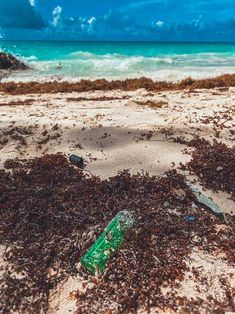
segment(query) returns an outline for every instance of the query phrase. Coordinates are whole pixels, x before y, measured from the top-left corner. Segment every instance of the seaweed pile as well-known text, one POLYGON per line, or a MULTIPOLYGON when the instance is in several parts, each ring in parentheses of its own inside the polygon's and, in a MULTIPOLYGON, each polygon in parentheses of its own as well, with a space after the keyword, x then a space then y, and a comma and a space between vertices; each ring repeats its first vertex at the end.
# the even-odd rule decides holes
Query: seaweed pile
MULTIPOLYGON (((222 228, 218 231, 215 226, 223 224, 220 217, 215 216, 200 207, 188 187, 183 176, 172 170, 159 177, 150 176, 146 174, 131 175, 128 171, 123 171, 116 176, 103 181, 93 176, 88 177, 83 171, 74 167, 61 155, 47 155, 43 157, 30 160, 8 160, 5 166, 8 170, 0 170, 0 245, 6 247, 4 258, 6 262, 4 275, 1 282, 0 308, 2 313, 47 313, 49 296, 52 289, 67 278, 78 274, 91 283, 83 293, 77 291, 77 313, 131 313, 142 307, 148 309, 154 306, 175 309, 179 307, 187 312, 193 305, 195 309, 203 307, 217 311, 234 310, 234 304, 231 298, 231 292, 228 287, 227 296, 222 303, 210 297, 204 304, 202 300, 189 300, 175 296, 175 291, 187 270, 186 260, 194 247, 198 247, 207 252, 222 252, 228 263, 234 263, 233 244, 234 230, 230 227, 222 228), (129 210, 135 216, 135 227, 127 236, 127 240, 120 250, 113 256, 105 273, 99 278, 93 277, 77 266, 80 259, 108 223, 120 210, 129 210), (171 291, 165 296, 160 289, 170 285, 171 291), (193 213, 196 220, 191 222, 184 218, 193 213)), ((234 222, 234 216, 227 216, 229 222, 234 222)), ((194 276, 198 276, 197 269, 194 276)))
POLYGON ((101 97, 88 97, 90 98, 84 97, 71 97, 67 98, 67 101, 71 102, 88 101, 106 101, 119 100, 128 99, 131 97, 127 96, 119 97, 115 96, 111 97, 103 96, 99 96, 101 97))
POLYGON ((221 88, 223 89, 231 86, 235 87, 235 74, 226 74, 215 78, 196 80, 189 78, 185 79, 178 83, 174 83, 165 81, 153 81, 152 79, 144 77, 133 79, 107 81, 106 79, 88 80, 84 80, 74 83, 54 81, 46 82, 42 83, 38 82, 8 82, 0 83, 0 92, 8 93, 14 95, 19 95, 37 93, 58 93, 83 92, 97 90, 105 90, 103 91, 117 90, 132 91, 143 88, 149 91, 160 92, 170 90, 182 90, 187 89, 191 91, 195 89, 204 89, 221 88))
POLYGON ((230 194, 235 201, 235 146, 230 148, 225 144, 216 140, 214 140, 212 144, 208 141, 204 139, 195 138, 188 146, 193 146, 196 148, 191 152, 192 156, 191 162, 187 163, 186 168, 192 173, 196 174, 204 185, 209 188, 216 190, 221 190, 230 194))
POLYGON ((16 106, 29 106, 33 105, 34 100, 32 99, 26 99, 28 100, 20 101, 21 100, 17 101, 13 101, 5 103, 0 103, 0 107, 9 106, 15 107, 16 106))

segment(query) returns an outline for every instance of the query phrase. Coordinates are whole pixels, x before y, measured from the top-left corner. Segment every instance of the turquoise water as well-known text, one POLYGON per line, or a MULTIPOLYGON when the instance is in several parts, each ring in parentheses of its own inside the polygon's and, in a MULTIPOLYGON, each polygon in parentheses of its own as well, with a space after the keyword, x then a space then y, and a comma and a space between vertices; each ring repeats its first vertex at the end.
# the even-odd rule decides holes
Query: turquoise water
POLYGON ((28 71, 14 74, 8 80, 12 79, 19 80, 48 80, 55 79, 78 80, 82 78, 103 78, 112 79, 145 76, 160 80, 179 80, 190 76, 194 78, 210 77, 225 73, 235 73, 235 43, 169 43, 115 42, 29 42, 5 41, 0 43, 0 49, 14 54, 30 64, 33 69, 28 71))

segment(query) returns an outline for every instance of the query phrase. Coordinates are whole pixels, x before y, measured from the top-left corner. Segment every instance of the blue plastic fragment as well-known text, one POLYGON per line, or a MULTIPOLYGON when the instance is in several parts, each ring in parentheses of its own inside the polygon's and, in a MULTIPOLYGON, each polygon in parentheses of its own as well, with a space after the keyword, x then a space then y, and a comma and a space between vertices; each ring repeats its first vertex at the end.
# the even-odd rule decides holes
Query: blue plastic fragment
POLYGON ((194 216, 192 215, 188 215, 184 217, 184 221, 185 220, 189 222, 193 222, 197 220, 198 219, 194 216))
POLYGON ((187 183, 193 193, 196 197, 198 202, 204 205, 214 212, 216 214, 223 214, 222 210, 221 210, 217 204, 215 204, 213 200, 203 193, 198 190, 189 180, 187 183))

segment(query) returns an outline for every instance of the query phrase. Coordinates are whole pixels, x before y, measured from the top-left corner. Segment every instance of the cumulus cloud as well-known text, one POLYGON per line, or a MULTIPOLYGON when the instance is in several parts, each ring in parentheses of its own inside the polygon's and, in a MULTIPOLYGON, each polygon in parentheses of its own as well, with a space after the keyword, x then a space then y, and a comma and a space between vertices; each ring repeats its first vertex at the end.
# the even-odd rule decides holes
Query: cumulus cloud
POLYGON ((88 24, 91 25, 96 21, 96 18, 94 16, 89 19, 88 20, 88 24))
POLYGON ((88 26, 89 24, 88 28, 88 32, 93 32, 95 27, 96 21, 97 20, 96 17, 92 16, 94 17, 92 17, 87 20, 88 26))
POLYGON ((29 2, 31 6, 35 6, 35 0, 29 0, 29 2))
POLYGON ((156 22, 156 26, 159 28, 162 28, 164 26, 164 22, 159 20, 159 21, 156 22))
POLYGON ((82 17, 73 17, 65 18, 62 14, 62 8, 56 7, 53 12, 53 19, 51 26, 48 30, 50 37, 56 36, 56 39, 69 39, 77 40, 81 39, 116 40, 171 40, 169 41, 213 40, 234 39, 235 35, 232 31, 234 28, 234 22, 232 20, 223 22, 219 21, 212 23, 203 21, 202 15, 195 16, 190 22, 175 22, 169 23, 161 20, 145 22, 130 15, 115 11, 116 12, 110 11, 106 14, 102 16, 82 17))
POLYGON ((53 16, 53 21, 50 23, 55 27, 57 27, 61 25, 62 23, 62 11, 63 11, 62 7, 58 6, 56 7, 55 7, 52 14, 53 16))
MULTIPOLYGON (((93 39, 104 40, 165 40, 178 41, 199 40, 212 41, 235 40, 235 19, 224 15, 224 21, 209 13, 208 8, 209 4, 208 0, 183 0, 177 3, 173 0, 119 0, 118 5, 116 0, 103 0, 106 4, 101 6, 107 8, 105 12, 93 11, 91 16, 87 7, 86 12, 79 16, 73 15, 71 8, 77 8, 77 1, 73 0, 65 2, 58 0, 58 7, 56 0, 0 0, 0 27, 3 26, 7 37, 14 32, 16 38, 47 39, 68 40, 89 40, 93 39), (36 12, 37 8, 41 9, 47 17, 48 23, 44 30, 39 29, 44 26, 41 16, 36 12), (9 27, 19 27, 29 28, 29 31, 24 31, 10 30, 9 27), (113 10, 108 10, 108 3, 112 3, 113 10), (157 10, 149 9, 152 5, 156 5, 157 10), (129 10, 122 10, 124 5, 129 10), (38 30, 33 33, 31 29, 38 30)), ((81 0, 84 6, 89 7, 89 0, 81 0)), ((215 0, 214 3, 218 10, 219 0, 215 0)), ((232 0, 223 0, 227 3, 232 0)))
POLYGON ((75 17, 73 16, 69 17, 65 17, 63 13, 63 8, 60 6, 58 6, 53 9, 52 14, 53 18, 51 22, 50 21, 49 26, 46 31, 46 32, 49 37, 53 37, 53 35, 58 39, 60 35, 62 39, 68 38, 72 39, 76 39, 80 38, 85 39, 86 36, 92 36, 95 30, 97 19, 94 15, 88 18, 82 17, 75 17))
POLYGON ((35 9, 34 5, 35 3, 34 1, 24 0, 2 0, 0 3, 0 26, 5 27, 12 28, 20 28, 39 29, 43 28, 45 25, 41 16, 35 9))

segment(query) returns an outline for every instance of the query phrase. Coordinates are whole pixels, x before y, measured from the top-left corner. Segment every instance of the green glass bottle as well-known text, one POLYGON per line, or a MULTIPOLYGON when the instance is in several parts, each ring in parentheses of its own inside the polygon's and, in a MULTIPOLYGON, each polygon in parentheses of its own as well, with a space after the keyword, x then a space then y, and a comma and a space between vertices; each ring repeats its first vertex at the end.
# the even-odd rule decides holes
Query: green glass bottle
POLYGON ((131 228, 133 226, 134 222, 133 216, 127 211, 120 211, 114 218, 105 229, 104 231, 90 248, 81 259, 81 264, 87 269, 94 274, 101 273, 106 269, 109 258, 110 259, 112 252, 116 251, 121 245, 124 242, 126 230, 131 228))

